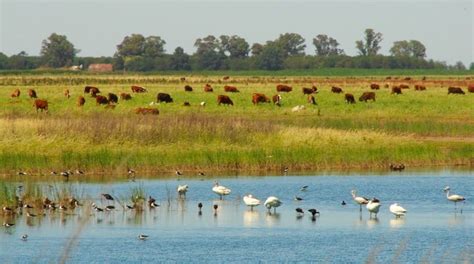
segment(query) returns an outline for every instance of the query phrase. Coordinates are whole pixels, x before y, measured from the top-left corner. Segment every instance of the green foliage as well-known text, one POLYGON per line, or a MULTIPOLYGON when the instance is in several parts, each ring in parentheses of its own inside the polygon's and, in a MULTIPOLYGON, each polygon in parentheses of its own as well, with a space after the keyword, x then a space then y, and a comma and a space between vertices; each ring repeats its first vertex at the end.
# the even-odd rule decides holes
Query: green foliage
POLYGON ((220 35, 220 44, 222 49, 229 57, 233 59, 238 58, 243 58, 248 56, 249 50, 249 45, 245 39, 235 35, 231 36, 222 35, 221 37, 220 35))
POLYGON ((285 55, 287 51, 284 50, 279 43, 273 42, 268 42, 263 48, 261 54, 257 56, 256 64, 259 69, 270 70, 279 70, 283 68, 283 63, 286 56, 285 55))
POLYGON ((174 52, 170 59, 170 62, 169 69, 174 70, 191 70, 190 60, 190 56, 188 54, 184 53, 184 51, 181 47, 177 47, 174 52))
POLYGON ((275 43, 283 50, 283 54, 286 56, 305 55, 304 50, 306 46, 304 43, 305 43, 305 39, 300 35, 296 33, 286 33, 284 34, 280 34, 279 38, 278 38, 273 42, 275 43))
POLYGON ((470 65, 470 70, 474 70, 474 63, 473 61, 470 65))
POLYGON ((331 56, 340 55, 344 54, 344 50, 338 48, 339 44, 336 39, 333 38, 323 34, 320 34, 313 38, 313 45, 315 46, 316 50, 316 55, 319 56, 331 56))
POLYGON ((401 41, 397 41, 395 42, 389 52, 393 55, 391 56, 400 57, 411 57, 415 58, 422 59, 427 56, 426 55, 426 48, 420 41, 414 40, 412 40, 408 41, 405 40, 401 41))
POLYGON ((382 33, 378 32, 377 33, 372 29, 365 29, 365 33, 364 40, 360 40, 356 41, 356 47, 359 51, 359 55, 366 56, 373 56, 377 55, 377 54, 380 49, 380 44, 383 39, 382 37, 382 33))
POLYGON ((4 53, 0 52, 0 69, 5 69, 9 68, 8 65, 8 55, 7 57, 4 53))
POLYGON ((45 64, 50 67, 56 68, 68 66, 72 65, 75 55, 80 51, 75 49, 73 44, 67 40, 66 36, 53 33, 47 39, 42 41, 41 55, 45 64))

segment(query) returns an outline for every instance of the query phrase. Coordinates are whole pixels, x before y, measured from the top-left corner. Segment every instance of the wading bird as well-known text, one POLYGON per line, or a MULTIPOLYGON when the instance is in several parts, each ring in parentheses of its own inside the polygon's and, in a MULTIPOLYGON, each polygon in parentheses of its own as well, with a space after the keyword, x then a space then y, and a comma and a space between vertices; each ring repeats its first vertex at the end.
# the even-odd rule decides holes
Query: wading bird
POLYGON ((148 204, 150 208, 154 208, 159 207, 159 204, 156 203, 156 199, 152 198, 154 197, 149 196, 148 203, 148 204))
POLYGON ((264 204, 264 206, 268 209, 269 213, 272 208, 274 209, 274 213, 276 213, 276 208, 280 206, 281 206, 282 202, 276 197, 275 196, 271 196, 267 198, 264 204))
POLYGON ((447 186, 444 188, 444 192, 446 192, 446 196, 448 200, 454 202, 455 204, 455 209, 457 209, 457 202, 461 202, 465 201, 465 198, 463 196, 455 194, 451 194, 450 196, 450 188, 451 187, 447 186))
POLYGON ((362 212, 362 205, 367 204, 368 204, 369 200, 368 199, 364 197, 356 196, 356 190, 352 190, 351 193, 353 199, 356 203, 360 205, 360 212, 362 212))
POLYGON ((261 201, 258 199, 254 197, 250 194, 248 195, 243 197, 243 200, 245 204, 251 208, 252 211, 254 209, 252 208, 261 204, 261 201))
POLYGON ((185 197, 188 190, 188 185, 178 185, 177 190, 179 196, 183 196, 185 197))
POLYGON ((405 215, 407 211, 397 203, 393 203, 395 204, 390 205, 389 209, 391 213, 395 215, 396 218, 398 218, 405 215))
POLYGON ((220 196, 220 200, 224 199, 223 198, 223 196, 228 195, 231 193, 231 189, 228 188, 224 186, 218 185, 220 184, 216 181, 213 188, 212 187, 212 191, 220 196))
POLYGON ((366 206, 366 207, 370 214, 369 218, 372 218, 372 214, 375 214, 375 218, 377 218, 377 215, 379 211, 380 205, 381 207, 380 201, 376 198, 374 197, 373 199, 369 200, 369 201, 366 206))

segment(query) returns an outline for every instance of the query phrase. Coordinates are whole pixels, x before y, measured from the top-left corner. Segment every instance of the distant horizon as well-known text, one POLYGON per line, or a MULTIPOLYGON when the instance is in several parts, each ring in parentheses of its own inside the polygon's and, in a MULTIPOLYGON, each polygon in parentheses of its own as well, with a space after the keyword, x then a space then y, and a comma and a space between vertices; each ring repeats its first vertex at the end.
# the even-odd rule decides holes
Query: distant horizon
POLYGON ((170 55, 178 45, 189 54, 195 53, 194 40, 210 35, 238 35, 246 39, 250 45, 276 39, 282 33, 299 33, 305 38, 306 54, 315 55, 315 49, 312 40, 317 34, 326 34, 338 40, 347 55, 356 57, 355 41, 363 38, 363 32, 367 27, 383 34, 382 48, 379 54, 388 55, 394 41, 415 39, 421 41, 427 48, 427 58, 452 64, 461 61, 468 67, 474 60, 473 1, 458 0, 452 1, 420 1, 413 3, 405 1, 360 2, 354 1, 299 1, 293 2, 279 1, 271 4, 266 1, 250 2, 222 1, 180 1, 176 2, 162 1, 77 1, 72 2, 60 1, 24 1, 0 0, 0 51, 9 56, 24 51, 33 57, 39 55, 42 40, 46 39, 51 33, 65 34, 79 51, 78 57, 106 57, 113 56, 117 45, 129 34, 155 35, 159 36, 166 41, 165 49, 170 55))

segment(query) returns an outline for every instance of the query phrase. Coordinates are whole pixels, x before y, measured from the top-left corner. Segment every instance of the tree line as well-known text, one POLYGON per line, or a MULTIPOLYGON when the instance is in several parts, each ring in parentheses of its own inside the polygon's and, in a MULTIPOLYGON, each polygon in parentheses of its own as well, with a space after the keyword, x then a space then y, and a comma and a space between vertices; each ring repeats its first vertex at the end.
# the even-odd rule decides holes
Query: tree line
MULTIPOLYGON (((113 57, 83 57, 77 56, 80 51, 65 36, 54 33, 42 42, 40 56, 29 56, 24 52, 9 57, 0 52, 0 69, 33 69, 41 67, 58 68, 68 67, 72 65, 82 65, 86 67, 93 63, 112 63, 115 70, 132 71, 168 71, 215 70, 272 70, 293 69, 336 68, 374 68, 397 69, 453 69, 462 70, 466 69, 465 65, 461 62, 452 65, 426 58, 426 47, 419 40, 401 40, 393 43, 388 55, 380 54, 381 44, 383 37, 382 33, 370 29, 366 29, 361 40, 355 41, 355 46, 358 52, 357 56, 347 56, 337 40, 325 34, 319 34, 312 39, 315 55, 305 55, 306 41, 300 34, 290 33, 281 34, 277 39, 251 45, 242 37, 235 35, 222 35, 218 37, 211 35, 197 39, 194 44, 196 51, 192 54, 188 54, 179 46, 171 53, 166 53, 165 47, 166 41, 158 36, 144 36, 140 34, 132 34, 126 37, 116 47, 116 51, 113 57)), ((474 69, 474 63, 470 63, 470 69, 474 69)))

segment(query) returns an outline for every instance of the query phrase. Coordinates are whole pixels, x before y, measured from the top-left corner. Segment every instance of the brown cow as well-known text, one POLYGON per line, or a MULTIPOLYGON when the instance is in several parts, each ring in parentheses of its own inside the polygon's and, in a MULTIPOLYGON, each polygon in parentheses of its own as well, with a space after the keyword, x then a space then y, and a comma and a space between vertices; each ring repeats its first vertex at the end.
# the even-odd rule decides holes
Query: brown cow
POLYGON ((426 90, 426 87, 423 85, 416 84, 414 87, 416 91, 422 91, 426 90))
POLYGON ((409 85, 405 84, 401 84, 397 87, 400 87, 402 89, 409 89, 409 85))
POLYGON ((99 105, 103 104, 105 105, 109 104, 109 103, 108 99, 104 96, 99 95, 97 96, 96 97, 96 104, 99 105))
POLYGON ((28 94, 30 98, 37 98, 37 95, 35 90, 33 89, 28 89, 28 94))
POLYGON ((269 103, 270 101, 270 99, 263 94, 259 93, 254 93, 252 96, 252 103, 255 105, 259 103, 269 103))
POLYGON ((280 84, 276 86, 277 93, 278 92, 290 92, 292 91, 292 87, 286 85, 280 84))
POLYGON ((99 89, 95 87, 91 87, 90 89, 90 93, 92 97, 96 97, 99 92, 100 94, 100 90, 99 89))
POLYGON ((155 108, 136 108, 135 111, 136 114, 148 115, 149 114, 153 115, 157 115, 159 114, 159 110, 155 108))
POLYGON ((229 76, 225 76, 224 75, 223 80, 229 80, 231 78, 229 76))
POLYGON ((143 87, 134 85, 130 87, 132 88, 131 89, 133 93, 143 93, 147 92, 147 89, 143 87))
POLYGON ((224 95, 219 95, 217 98, 218 105, 224 104, 227 105, 234 105, 232 100, 228 96, 224 95))
POLYGON ((309 95, 307 99, 309 104, 317 105, 315 98, 313 95, 309 95))
POLYGON ((239 92, 239 90, 234 86, 225 85, 224 88, 225 92, 239 92))
POLYGON ((353 94, 347 93, 345 95, 345 100, 347 103, 354 104, 356 103, 353 94))
POLYGON ((172 97, 169 94, 165 93, 158 93, 157 96, 157 101, 158 103, 163 102, 168 103, 172 103, 173 101, 172 97))
POLYGON ((70 96, 70 92, 69 89, 65 89, 64 92, 64 96, 68 98, 69 100, 70 96))
POLYGON ((77 106, 82 107, 85 103, 85 98, 83 96, 79 96, 77 102, 77 106))
POLYGON ((413 79, 410 77, 405 77, 404 80, 406 81, 410 81, 413 79))
POLYGON ((213 92, 213 89, 210 84, 206 84, 204 88, 204 91, 207 92, 213 92))
POLYGON ((465 94, 465 92, 459 87, 449 87, 448 90, 448 94, 465 94))
POLYGON ((36 99, 34 102, 34 106, 35 106, 37 113, 39 109, 40 110, 43 112, 44 109, 47 113, 48 111, 48 102, 45 100, 40 99, 36 99))
POLYGON ((472 84, 468 85, 468 89, 467 87, 468 91, 468 92, 473 93, 474 93, 474 84, 472 84))
POLYGON ((373 92, 365 92, 360 96, 359 101, 362 101, 367 102, 369 100, 373 100, 375 103, 375 93, 373 92))
POLYGON ((97 90, 98 92, 98 88, 93 86, 85 86, 84 91, 84 93, 90 93, 92 89, 93 90, 97 90))
POLYGON ((19 89, 15 89, 12 93, 11 96, 12 98, 16 98, 20 96, 21 93, 19 89))
POLYGON ((193 88, 189 85, 185 85, 184 90, 187 92, 192 92, 193 90, 193 88))
POLYGON ((112 93, 108 93, 108 99, 109 103, 118 103, 118 96, 116 94, 112 93))
POLYGON ((397 86, 393 86, 391 92, 391 94, 402 94, 402 90, 401 88, 397 86))
POLYGON ((342 88, 334 86, 331 88, 331 91, 334 93, 342 93, 343 92, 342 88))
POLYGON ((273 96, 272 99, 273 103, 278 106, 281 106, 281 101, 282 97, 278 94, 277 94, 273 96))
POLYGON ((121 93, 120 95, 120 99, 123 100, 131 100, 132 98, 130 94, 126 93, 121 93))
POLYGON ((380 85, 375 83, 371 83, 373 84, 370 84, 370 88, 373 90, 379 90, 380 89, 380 85))
POLYGON ((310 94, 317 93, 317 87, 313 85, 312 88, 304 88, 303 86, 302 90, 303 94, 310 94))

